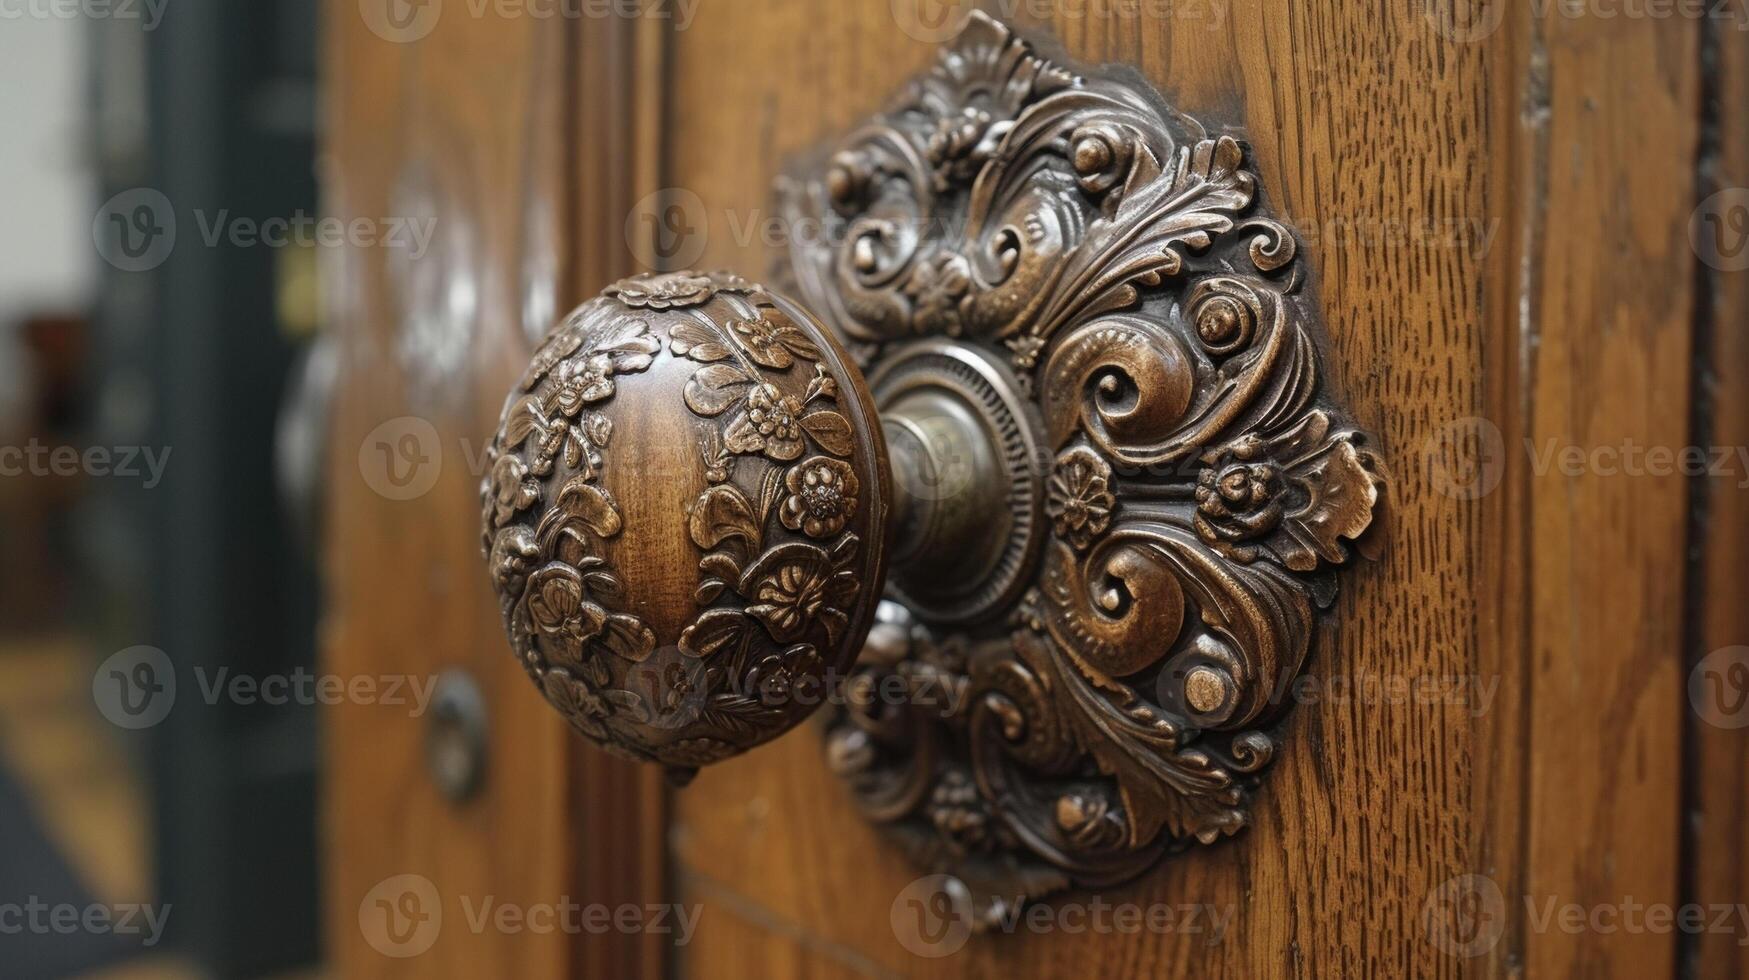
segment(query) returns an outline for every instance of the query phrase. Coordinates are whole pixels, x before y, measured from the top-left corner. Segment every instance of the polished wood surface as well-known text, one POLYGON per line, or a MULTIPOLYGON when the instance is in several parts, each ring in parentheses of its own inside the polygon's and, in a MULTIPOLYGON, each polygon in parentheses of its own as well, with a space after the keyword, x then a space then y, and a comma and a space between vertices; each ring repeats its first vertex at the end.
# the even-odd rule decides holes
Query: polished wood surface
MULTIPOLYGON (((1531 309, 1516 332, 1525 356, 1522 428, 1530 445, 1681 447, 1690 443, 1696 256, 1686 241, 1700 119, 1697 29, 1681 22, 1617 25, 1556 17, 1525 25, 1535 114, 1521 139, 1533 170, 1525 225, 1539 242, 1526 250, 1525 300, 1531 309)), ((1529 571, 1523 657, 1528 715, 1528 793, 1524 806, 1523 889, 1539 906, 1550 898, 1589 907, 1635 901, 1678 902, 1686 674, 1682 653, 1687 497, 1681 476, 1587 474, 1574 477, 1529 475, 1524 554, 1529 571)), ((1536 975, 1652 976, 1671 970, 1680 936, 1615 932, 1578 937, 1524 927, 1525 966, 1536 975)))

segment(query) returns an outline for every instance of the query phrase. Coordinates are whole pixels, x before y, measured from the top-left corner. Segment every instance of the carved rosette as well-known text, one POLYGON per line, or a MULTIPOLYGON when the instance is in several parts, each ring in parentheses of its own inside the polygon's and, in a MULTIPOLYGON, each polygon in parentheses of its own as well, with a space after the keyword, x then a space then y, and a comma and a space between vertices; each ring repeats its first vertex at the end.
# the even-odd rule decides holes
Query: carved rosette
POLYGON ((826 230, 790 246, 799 297, 843 334, 871 371, 904 360, 920 338, 947 338, 998 355, 1036 405, 1046 491, 1038 521, 1050 534, 1031 574, 1037 585, 982 628, 928 623, 889 602, 829 734, 829 758, 864 808, 928 867, 957 874, 985 897, 985 911, 1073 884, 1092 888, 1137 875, 1163 852, 1242 828, 1256 775, 1273 756, 1284 695, 1306 660, 1317 613, 1334 598, 1333 572, 1372 524, 1385 485, 1377 457, 1320 392, 1317 321, 1293 234, 1265 210, 1239 140, 1208 133, 1126 76, 1082 75, 1046 59, 997 22, 979 14, 893 108, 861 128, 805 177, 779 184, 791 226, 826 230), (868 696, 895 674, 913 694, 903 705, 868 696))
POLYGON ((535 683, 578 731, 613 751, 685 772, 775 737, 820 706, 830 677, 846 673, 868 628, 868 604, 854 601, 863 583, 880 581, 885 543, 885 463, 871 409, 843 352, 791 304, 736 276, 681 273, 626 279, 572 314, 548 335, 506 405, 482 489, 485 550, 512 647, 535 683))

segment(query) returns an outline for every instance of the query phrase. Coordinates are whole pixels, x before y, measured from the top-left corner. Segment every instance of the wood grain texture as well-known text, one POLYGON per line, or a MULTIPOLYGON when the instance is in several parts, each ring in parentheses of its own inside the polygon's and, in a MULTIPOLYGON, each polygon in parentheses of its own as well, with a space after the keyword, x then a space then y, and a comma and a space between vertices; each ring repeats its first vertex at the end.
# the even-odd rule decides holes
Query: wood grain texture
POLYGON ((1569 904, 1590 911, 1633 903, 1677 905, 1680 825, 1686 487, 1680 475, 1630 471, 1604 455, 1633 444, 1674 452, 1690 443, 1690 379, 1695 255, 1686 240, 1699 121, 1698 24, 1685 19, 1627 21, 1552 16, 1528 23, 1534 55, 1547 58, 1545 149, 1541 157, 1541 245, 1531 257, 1527 446, 1508 452, 1515 465, 1537 467, 1531 454, 1571 446, 1586 453, 1585 464, 1565 473, 1559 468, 1531 475, 1529 786, 1522 895, 1507 895, 1526 921, 1524 961, 1529 974, 1639 977, 1669 973, 1675 961, 1676 937, 1666 931, 1615 929, 1570 933, 1546 915, 1569 904))

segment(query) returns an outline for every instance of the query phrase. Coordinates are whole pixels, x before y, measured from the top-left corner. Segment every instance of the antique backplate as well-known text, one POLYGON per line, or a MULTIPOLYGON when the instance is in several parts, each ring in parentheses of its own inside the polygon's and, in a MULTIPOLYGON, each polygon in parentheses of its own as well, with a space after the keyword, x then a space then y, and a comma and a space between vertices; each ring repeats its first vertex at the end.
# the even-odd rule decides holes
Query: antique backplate
POLYGON ((1385 485, 1378 459, 1320 393, 1318 321, 1293 233, 1266 211, 1242 143, 1174 111, 1129 71, 1077 71, 1043 55, 1000 23, 978 14, 893 106, 779 185, 795 296, 841 335, 869 377, 878 408, 927 388, 954 411, 975 414, 998 448, 1007 484, 980 502, 1007 533, 974 574, 929 576, 931 556, 897 556, 889 597, 828 731, 828 757, 863 809, 923 865, 967 883, 986 922, 1019 901, 1071 886, 1102 887, 1143 873, 1162 853, 1238 831, 1257 776, 1277 751, 1276 727, 1349 547, 1373 526, 1385 485))

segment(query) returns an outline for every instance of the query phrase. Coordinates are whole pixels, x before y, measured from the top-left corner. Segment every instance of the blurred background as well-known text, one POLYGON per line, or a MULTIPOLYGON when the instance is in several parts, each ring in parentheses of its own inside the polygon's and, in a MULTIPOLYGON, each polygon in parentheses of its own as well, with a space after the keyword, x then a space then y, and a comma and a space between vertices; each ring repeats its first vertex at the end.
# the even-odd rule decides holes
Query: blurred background
POLYGON ((315 709, 305 698, 202 698, 202 689, 235 674, 294 677, 313 666, 312 488, 321 401, 313 243, 265 227, 261 244, 213 233, 218 223, 316 215, 316 4, 302 0, 180 3, 169 17, 162 2, 62 4, 20 1, 0 11, 0 195, 7 224, 0 236, 0 515, 0 939, 0 976, 267 976, 318 970, 315 709), (164 711, 165 684, 181 680, 180 700, 198 710, 164 711), (166 227, 159 216, 173 213, 202 227, 166 227), (169 194, 179 207, 153 209, 150 193, 169 194), (169 250, 176 236, 211 246, 169 250))

